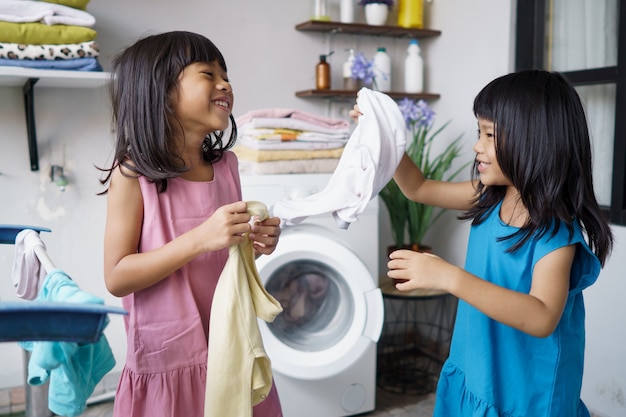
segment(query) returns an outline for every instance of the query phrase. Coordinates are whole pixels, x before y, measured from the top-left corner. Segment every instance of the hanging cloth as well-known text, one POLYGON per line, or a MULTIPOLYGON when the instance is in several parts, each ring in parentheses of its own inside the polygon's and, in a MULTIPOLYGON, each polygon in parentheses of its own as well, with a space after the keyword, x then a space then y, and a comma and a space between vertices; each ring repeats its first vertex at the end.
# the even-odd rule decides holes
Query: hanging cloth
MULTIPOLYGON (((211 320, 209 330, 207 378, 204 417, 222 417, 227 416, 252 417, 252 407, 265 399, 271 390, 272 384, 271 362, 265 351, 258 326, 257 317, 270 323, 283 310, 277 300, 264 289, 256 267, 252 241, 246 236, 243 243, 229 247, 229 257, 220 277, 215 292, 211 309, 211 320)), ((263 203, 250 201, 248 205, 248 213, 262 221, 269 217, 268 209, 263 203)))
MULTIPOLYGON (((88 399, 94 391, 96 386, 101 380, 115 365, 115 360, 106 336, 102 334, 97 342, 89 344, 82 344, 74 342, 50 341, 19 342, 21 347, 31 352, 31 356, 28 366, 28 384, 35 386, 40 385, 50 380, 48 395, 48 408, 57 415, 71 417, 78 416, 84 412, 88 399)), ((42 284, 41 289, 37 297, 33 302, 45 302, 91 304, 104 304, 104 300, 81 290, 76 283, 63 271, 59 269, 54 269, 48 273, 42 284)))

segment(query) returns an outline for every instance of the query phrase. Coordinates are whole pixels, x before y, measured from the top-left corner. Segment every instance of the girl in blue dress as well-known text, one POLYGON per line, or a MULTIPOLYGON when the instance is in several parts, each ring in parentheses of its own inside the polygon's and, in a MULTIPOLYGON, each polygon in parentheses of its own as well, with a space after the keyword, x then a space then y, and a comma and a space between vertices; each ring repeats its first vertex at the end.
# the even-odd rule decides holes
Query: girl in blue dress
MULTIPOLYGON (((489 83, 475 98, 474 111, 478 124, 478 139, 474 146, 476 155, 471 182, 449 183, 427 180, 415 164, 405 155, 393 177, 403 192, 410 200, 465 212, 460 218, 472 220, 465 269, 455 266, 434 255, 399 249, 390 255, 388 276, 396 281, 396 289, 403 291, 424 288, 444 290, 460 298, 449 358, 444 364, 438 385, 434 416, 439 417, 549 417, 589 417, 589 412, 580 398, 582 379, 585 340, 583 290, 594 283, 613 246, 612 232, 594 196, 590 139, 584 111, 579 97, 570 83, 560 73, 530 70, 502 76, 489 83)), ((358 118, 359 111, 356 107, 351 115, 358 118)))

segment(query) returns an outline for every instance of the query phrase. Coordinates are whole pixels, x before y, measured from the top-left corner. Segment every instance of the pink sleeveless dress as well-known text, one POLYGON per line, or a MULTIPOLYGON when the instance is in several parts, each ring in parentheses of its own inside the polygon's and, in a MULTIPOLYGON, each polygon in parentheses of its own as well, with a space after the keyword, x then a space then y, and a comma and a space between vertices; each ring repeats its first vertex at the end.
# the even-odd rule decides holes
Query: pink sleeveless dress
MULTIPOLYGON (((124 297, 123 306, 129 313, 125 318, 127 337, 127 350, 126 363, 119 382, 114 403, 114 417, 203 417, 207 368, 208 330, 212 300, 217 281, 228 257, 228 247, 219 251, 206 253, 199 256, 157 284, 124 297)), ((224 157, 214 165, 214 180, 209 182, 193 182, 178 178, 168 180, 167 191, 159 194, 154 184, 140 176, 139 180, 144 204, 144 219, 138 251, 145 252, 157 248, 203 222, 220 206, 241 200, 241 191, 236 156, 230 152, 225 152, 224 157)), ((266 400, 254 407, 254 417, 281 417, 282 413, 275 385, 266 400)))

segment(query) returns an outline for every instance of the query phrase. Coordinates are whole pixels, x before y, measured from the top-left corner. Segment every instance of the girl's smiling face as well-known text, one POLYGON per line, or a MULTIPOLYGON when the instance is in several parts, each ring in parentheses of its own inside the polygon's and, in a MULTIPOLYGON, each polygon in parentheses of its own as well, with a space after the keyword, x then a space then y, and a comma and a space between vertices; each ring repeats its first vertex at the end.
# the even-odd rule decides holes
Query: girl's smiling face
POLYGON ((511 180, 504 175, 497 160, 496 151, 496 137, 494 123, 488 120, 478 117, 478 139, 473 148, 476 154, 477 168, 480 175, 480 180, 485 186, 496 185, 512 185, 511 180))
POLYGON ((177 118, 186 134, 197 133, 202 137, 214 131, 227 129, 233 105, 233 90, 226 73, 215 60, 209 63, 199 62, 191 64, 184 68, 179 77, 177 92, 172 104, 177 118))

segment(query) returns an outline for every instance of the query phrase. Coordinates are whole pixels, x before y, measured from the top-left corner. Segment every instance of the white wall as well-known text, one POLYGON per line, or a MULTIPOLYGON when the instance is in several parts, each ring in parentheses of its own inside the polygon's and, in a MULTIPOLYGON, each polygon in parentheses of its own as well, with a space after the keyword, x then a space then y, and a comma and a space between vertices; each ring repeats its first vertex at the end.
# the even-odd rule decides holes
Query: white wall
MULTIPOLYGON (((131 1, 122 0, 94 1, 87 8, 96 18, 102 65, 108 70, 111 57, 136 39, 146 34, 178 29, 200 32, 211 38, 225 55, 235 92, 235 117, 249 110, 267 107, 288 107, 343 117, 352 104, 300 99, 293 92, 314 87, 314 67, 320 54, 336 51, 330 58, 334 86, 341 85, 341 67, 347 55, 346 48, 356 48, 371 57, 377 46, 386 46, 394 61, 393 82, 394 88, 401 91, 402 62, 408 40, 299 32, 293 26, 309 19, 313 1, 273 0, 188 0, 176 3, 160 0, 131 1)), ((107 163, 112 146, 106 90, 36 90, 36 115, 42 170, 30 172, 20 89, 0 86, 0 200, 0 223, 44 225, 54 231, 43 236, 53 259, 74 278, 83 289, 104 297, 108 304, 119 305, 119 301, 106 293, 102 276, 102 244, 106 199, 95 195, 99 190, 99 173, 93 166, 107 163), (47 179, 50 164, 62 164, 64 159, 71 184, 62 195, 47 179)), ((472 159, 471 148, 476 130, 471 108, 473 97, 488 81, 511 70, 514 0, 435 0, 426 12, 427 27, 443 31, 440 37, 422 41, 427 90, 442 94, 433 104, 439 124, 452 119, 444 138, 449 141, 463 132, 466 142, 466 157, 472 159)), ((614 255, 597 284, 588 291, 589 345, 584 397, 593 409, 609 416, 624 415, 626 381, 620 349, 626 342, 624 332, 611 326, 625 311, 616 297, 626 289, 626 283, 620 280, 625 261, 614 255)), ((447 214, 427 237, 439 254, 459 266, 464 262, 468 225, 455 221, 453 212, 447 214)), ((0 344, 0 387, 22 385, 22 358, 20 349, 13 343, 0 344)), ((4 300, 16 299, 10 281, 13 249, 10 245, 3 245, 0 253, 0 297, 4 300)), ((121 318, 113 317, 106 332, 121 369, 125 352, 125 339, 121 318)), ((384 249, 391 240, 385 210, 381 214, 381 268, 384 268, 384 249)), ((625 228, 615 228, 619 240, 626 234, 625 228)), ((337 21, 339 8, 334 0, 332 10, 337 21)), ((362 19, 362 10, 357 6, 357 18, 362 19)), ((623 251, 618 241, 616 253, 623 251)))

